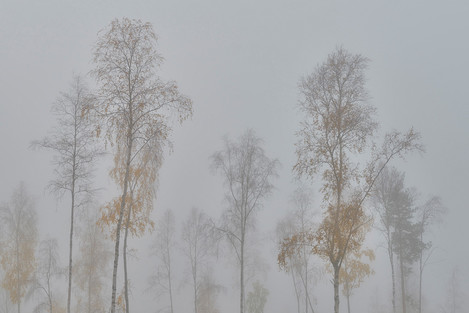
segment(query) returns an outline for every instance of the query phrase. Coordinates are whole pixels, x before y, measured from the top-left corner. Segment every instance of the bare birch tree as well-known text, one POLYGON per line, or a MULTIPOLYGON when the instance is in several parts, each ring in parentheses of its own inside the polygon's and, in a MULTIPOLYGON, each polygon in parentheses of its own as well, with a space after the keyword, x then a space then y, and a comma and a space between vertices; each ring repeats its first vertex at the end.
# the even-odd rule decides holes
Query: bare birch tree
POLYGON ((65 308, 60 304, 59 297, 55 294, 55 290, 53 288, 54 281, 60 278, 64 273, 63 269, 59 266, 58 244, 56 239, 48 239, 40 242, 39 259, 39 263, 35 279, 35 291, 43 295, 42 299, 36 306, 34 310, 35 313, 45 312, 54 313, 62 312, 65 308))
POLYGON ((8 291, 12 303, 17 305, 17 312, 21 313, 21 301, 31 286, 33 276, 36 266, 35 250, 37 245, 37 215, 31 197, 27 192, 23 182, 14 191, 10 203, 5 205, 0 208, 0 217, 2 222, 1 235, 1 264, 4 271, 4 277, 1 285, 8 291))
POLYGON ((225 236, 236 256, 240 269, 240 313, 244 313, 245 295, 245 260, 246 244, 249 239, 249 233, 253 230, 257 211, 261 208, 263 200, 269 195, 273 188, 272 179, 277 176, 278 161, 267 157, 262 146, 262 140, 255 135, 254 131, 248 130, 235 142, 225 138, 225 148, 212 155, 212 168, 221 173, 227 190, 226 199, 228 206, 222 217, 223 222, 218 228, 225 236))
POLYGON ((417 216, 418 220, 417 222, 420 226, 420 242, 424 244, 424 248, 420 251, 418 263, 419 262, 418 270, 419 268, 419 286, 418 309, 418 313, 422 313, 422 294, 423 274, 425 267, 433 252, 432 242, 425 242, 425 234, 428 233, 430 226, 435 223, 442 221, 442 216, 446 213, 447 209, 443 205, 440 198, 436 196, 432 196, 425 203, 417 208, 417 216))
POLYGON ((105 281, 108 276, 106 273, 109 268, 111 253, 109 245, 103 233, 97 223, 97 214, 93 213, 88 213, 83 220, 83 225, 80 234, 80 240, 79 257, 74 268, 76 290, 78 291, 77 302, 77 311, 87 313, 103 313, 107 312, 103 294, 103 290, 106 285, 105 281))
POLYGON ((392 298, 392 302, 393 312, 396 313, 396 283, 394 257, 393 239, 392 235, 394 230, 394 216, 396 208, 402 200, 401 194, 404 189, 404 176, 393 167, 389 168, 385 167, 376 182, 374 190, 373 201, 374 207, 379 217, 379 225, 376 226, 378 230, 382 233, 386 243, 386 248, 391 268, 392 298))
POLYGON ((460 270, 455 266, 452 270, 450 279, 448 280, 446 294, 446 299, 445 304, 441 308, 441 313, 462 313, 466 311, 467 305, 467 293, 461 285, 461 280, 460 278, 461 274, 460 270))
POLYGON ((50 182, 49 187, 59 198, 65 194, 70 194, 70 221, 69 244, 68 284, 67 307, 67 313, 70 313, 73 266, 73 244, 75 211, 80 209, 88 203, 93 193, 91 186, 95 162, 100 153, 95 141, 96 135, 91 120, 84 114, 88 107, 92 106, 94 99, 80 76, 74 76, 69 91, 61 93, 52 110, 57 119, 58 123, 49 136, 39 141, 33 141, 32 146, 52 150, 55 154, 53 161, 56 178, 50 182))
POLYGON ((213 235, 212 223, 206 214, 196 208, 193 208, 184 224, 182 229, 183 251, 187 258, 190 264, 190 271, 192 280, 194 299, 194 312, 199 313, 199 302, 198 304, 199 295, 203 278, 208 268, 209 262, 209 257, 215 252, 215 239, 213 235))
POLYGON ((157 75, 157 70, 164 59, 156 52, 156 45, 157 37, 150 23, 144 23, 139 20, 132 20, 125 18, 114 20, 100 35, 94 49, 94 62, 96 66, 93 73, 99 85, 99 105, 94 107, 94 111, 103 119, 107 139, 111 144, 116 146, 116 156, 121 150, 125 161, 123 180, 116 229, 112 286, 111 313, 115 313, 117 273, 119 255, 120 233, 125 209, 128 204, 128 192, 131 167, 140 154, 146 147, 167 142, 170 130, 169 123, 170 116, 175 114, 180 123, 192 115, 192 101, 180 93, 175 82, 164 82, 157 75))
MULTIPOLYGON (((299 273, 303 272, 303 264, 298 254, 294 253, 291 257, 287 257, 285 264, 285 266, 280 266, 283 270, 290 274, 295 294, 297 305, 297 313, 301 313, 302 306, 301 302, 304 295, 303 288, 303 284, 298 277, 299 273)), ((289 212, 284 218, 277 223, 276 230, 276 236, 278 248, 280 251, 282 244, 283 240, 292 236, 297 232, 295 222, 291 214, 289 212)))
POLYGON ((315 236, 314 252, 328 260, 333 268, 334 302, 334 312, 339 313, 339 273, 345 256, 349 250, 359 250, 365 237, 360 228, 371 221, 363 209, 363 203, 369 195, 375 181, 384 166, 394 157, 403 157, 407 151, 421 148, 418 142, 420 135, 412 130, 404 134, 394 132, 387 134, 381 149, 373 149, 371 160, 366 168, 361 168, 352 160, 372 147, 371 138, 377 128, 377 124, 373 117, 376 108, 367 103, 368 95, 365 86, 365 77, 364 72, 367 66, 368 59, 360 55, 353 55, 341 47, 328 56, 327 60, 316 68, 314 72, 301 80, 299 86, 301 97, 298 105, 305 116, 298 134, 299 140, 296 146, 297 160, 294 170, 297 175, 312 178, 317 175, 322 178, 323 184, 321 189, 326 215, 315 236))
POLYGON ((175 232, 175 220, 174 215, 171 210, 166 210, 157 224, 156 236, 151 249, 153 255, 157 256, 157 262, 156 271, 153 275, 149 277, 149 288, 155 290, 157 297, 159 297, 165 294, 168 295, 169 301, 169 312, 174 313, 173 277, 174 271, 172 268, 174 262, 173 257, 174 248, 176 243, 175 232))

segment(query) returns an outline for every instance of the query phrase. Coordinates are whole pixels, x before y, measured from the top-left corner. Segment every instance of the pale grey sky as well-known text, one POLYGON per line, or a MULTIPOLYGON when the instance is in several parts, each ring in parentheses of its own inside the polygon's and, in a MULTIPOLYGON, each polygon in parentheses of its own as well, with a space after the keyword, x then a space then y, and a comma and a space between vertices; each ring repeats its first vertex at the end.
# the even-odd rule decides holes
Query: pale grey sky
MULTIPOLYGON (((159 38, 159 49, 165 60, 160 73, 163 78, 177 81, 182 91, 194 100, 194 117, 173 132, 174 152, 167 156, 161 172, 155 215, 168 208, 175 209, 179 224, 194 205, 217 218, 223 209, 221 179, 209 171, 209 155, 222 148, 222 135, 228 134, 235 138, 247 128, 252 128, 264 139, 267 154, 283 163, 276 189, 259 216, 259 228, 266 237, 288 208, 288 198, 295 186, 292 180, 291 168, 295 161, 294 148, 300 117, 296 107, 298 96, 297 84, 301 76, 308 74, 337 46, 341 45, 352 53, 360 53, 370 58, 367 84, 382 132, 392 129, 404 130, 412 126, 421 132, 427 151, 423 156, 414 155, 394 165, 406 172, 408 186, 415 186, 423 195, 439 195, 450 211, 444 224, 434 230, 434 244, 439 247, 434 256, 436 263, 428 267, 426 291, 430 307, 435 307, 444 301, 444 288, 453 266, 459 266, 465 281, 469 276, 469 245, 462 242, 469 237, 467 222, 469 215, 469 104, 466 92, 469 81, 469 39, 469 3, 465 1, 272 1, 143 1, 51 1, 0 0, 0 140, 2 144, 0 168, 0 202, 7 201, 14 187, 23 179, 35 197, 40 219, 40 234, 57 236, 66 233, 68 212, 43 189, 52 176, 51 153, 27 149, 31 141, 43 137, 55 122, 49 108, 60 92, 66 90, 73 73, 85 74, 92 68, 91 53, 98 31, 108 25, 112 19, 124 17, 135 18, 152 23, 159 38)), ((271 292, 266 312, 286 312, 294 308, 294 296, 285 274, 278 272, 273 251, 268 250, 265 257, 270 265, 268 281, 271 292)), ((388 299, 388 270, 384 252, 379 252, 375 267, 376 274, 352 300, 355 310, 365 309, 370 300, 370 290, 378 289, 383 302, 388 299)), ((137 241, 139 261, 134 261, 131 274, 141 281, 151 266, 146 250, 151 235, 137 241)), ((144 313, 156 306, 150 295, 142 294, 146 286, 136 286, 132 299, 136 309, 144 313)), ((326 296, 317 298, 321 313, 332 308, 331 283, 325 277, 318 286, 326 296)), ((97 186, 108 188, 99 199, 101 203, 113 196, 111 182, 105 175, 111 164, 101 164, 97 186)), ((238 297, 236 289, 229 283, 226 299, 238 297)), ((236 312, 237 307, 225 305, 223 312, 236 312)), ((370 243, 380 243, 375 233, 370 233, 370 243)), ((320 196, 316 190, 315 197, 318 207, 320 196)), ((66 243, 61 241, 61 248, 65 251, 66 243)))

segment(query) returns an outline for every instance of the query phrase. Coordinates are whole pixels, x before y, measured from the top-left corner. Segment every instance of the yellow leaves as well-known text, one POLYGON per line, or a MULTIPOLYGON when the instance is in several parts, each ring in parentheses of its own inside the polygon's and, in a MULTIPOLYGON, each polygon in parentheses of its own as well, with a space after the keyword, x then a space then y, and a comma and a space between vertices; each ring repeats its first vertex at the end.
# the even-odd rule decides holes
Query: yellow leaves
POLYGON ((12 303, 18 303, 25 295, 31 277, 36 267, 34 248, 35 250, 35 239, 30 242, 23 242, 18 245, 18 248, 11 244, 4 248, 2 252, 1 263, 5 272, 2 283, 3 288, 9 291, 10 297, 12 303))
POLYGON ((373 250, 369 249, 357 251, 348 255, 344 259, 344 265, 340 271, 339 281, 343 284, 343 292, 346 296, 350 296, 353 289, 358 288, 365 278, 369 276, 374 274, 374 272, 371 268, 370 264, 366 262, 371 262, 375 260, 375 256, 373 250), (363 258, 368 259, 367 261, 362 261, 363 258))

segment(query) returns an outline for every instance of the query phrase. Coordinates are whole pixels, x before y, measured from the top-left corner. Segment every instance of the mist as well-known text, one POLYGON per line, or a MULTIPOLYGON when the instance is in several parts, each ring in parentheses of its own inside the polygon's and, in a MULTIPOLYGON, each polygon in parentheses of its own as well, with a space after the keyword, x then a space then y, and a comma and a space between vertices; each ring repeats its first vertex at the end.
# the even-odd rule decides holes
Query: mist
POLYGON ((67 298, 71 298, 70 312, 111 312, 117 225, 122 210, 115 283, 115 312, 124 312, 127 300, 130 312, 335 312, 378 312, 456 313, 468 311, 469 281, 467 237, 469 154, 469 108, 466 95, 469 46, 467 38, 469 5, 462 1, 443 4, 437 1, 423 2, 269 1, 132 1, 5 1, 0 4, 0 84, 3 96, 0 105, 0 136, 3 146, 0 161, 0 262, 0 312, 67 312, 67 298), (171 103, 154 117, 135 142, 128 184, 127 209, 121 210, 125 177, 125 143, 109 121, 111 99, 104 80, 119 77, 111 73, 103 75, 103 59, 95 58, 112 22, 127 20, 149 25, 158 39, 154 42, 155 67, 148 70, 149 84, 139 89, 150 106, 155 103, 171 103), (339 187, 326 184, 328 160, 318 164, 318 151, 303 143, 317 141, 321 123, 310 113, 319 111, 320 96, 337 89, 319 90, 321 73, 328 73, 326 64, 344 64, 359 55, 353 98, 348 102, 361 109, 360 140, 344 147, 357 149, 346 152, 350 181, 339 187), (68 179, 71 175, 61 158, 62 146, 51 147, 52 139, 70 135, 56 107, 79 94, 86 95, 75 117, 81 120, 83 152, 74 210, 73 245, 70 249, 72 193, 68 179), (357 241, 355 252, 347 245, 329 255, 322 239, 347 235, 357 241), (325 223, 333 213, 347 215, 340 227, 325 223), (356 280, 343 268, 355 268, 362 269, 361 279, 356 280), (334 297, 334 264, 337 260, 337 285, 339 306, 334 297), (407 147, 393 156, 382 147, 398 147, 407 147), (13 251, 23 251, 17 265, 12 267, 13 251), (69 287, 70 250, 73 256, 73 276, 69 287), (157 79, 158 91, 153 94, 148 86, 157 79), (346 223, 361 225, 356 233, 346 223), (329 62, 335 54, 342 62, 329 62), (344 285, 353 286, 347 294, 344 285))

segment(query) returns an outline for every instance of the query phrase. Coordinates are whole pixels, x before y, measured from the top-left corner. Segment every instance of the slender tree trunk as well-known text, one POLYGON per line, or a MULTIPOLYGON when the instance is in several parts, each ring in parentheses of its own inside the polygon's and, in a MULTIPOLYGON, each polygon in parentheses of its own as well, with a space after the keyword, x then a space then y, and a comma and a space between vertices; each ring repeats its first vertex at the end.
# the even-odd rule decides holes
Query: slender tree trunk
POLYGON ((91 275, 89 275, 88 278, 88 311, 86 312, 91 313, 92 313, 91 308, 91 275))
MULTIPOLYGON (((345 288, 346 292, 345 294, 347 301, 347 305, 348 313, 350 313, 350 298, 351 290, 349 281, 349 277, 347 274, 345 277, 345 288)), ((348 268, 347 258, 344 258, 344 268, 345 272, 348 272, 349 269, 348 268)))
MULTIPOLYGON (((337 182, 337 206, 336 210, 334 226, 333 245, 335 244, 335 235, 337 232, 339 225, 339 217, 341 208, 342 182, 342 175, 343 171, 342 169, 343 163, 342 165, 343 159, 343 148, 341 140, 339 140, 339 168, 337 182)), ((340 303, 339 294, 339 277, 341 262, 339 258, 334 256, 334 263, 332 264, 334 269, 334 313, 339 313, 339 307, 340 303)), ((339 131, 340 127, 341 118, 339 118, 339 131)), ((343 256, 344 256, 347 251, 343 251, 343 256)), ((334 253, 334 245, 331 251, 334 253)), ((339 133, 339 139, 340 137, 340 131, 339 133)), ((338 102, 341 103, 341 100, 338 102)))
POLYGON ((308 313, 308 302, 309 298, 308 291, 308 271, 307 264, 305 261, 305 280, 304 284, 305 292, 305 313, 308 313))
MULTIPOLYGON (((195 260, 193 261, 195 262, 194 265, 193 281, 194 287, 194 312, 197 313, 198 313, 197 302, 197 289, 198 291, 197 284, 197 264, 195 260)), ((197 252, 195 253, 195 257, 196 259, 197 252)))
POLYGON ((194 312, 197 313, 198 309, 197 311, 197 292, 195 287, 194 290, 194 312))
MULTIPOLYGON (((68 285, 67 308, 67 313, 71 312, 71 299, 72 277, 72 262, 73 240, 74 220, 75 198, 75 193, 76 171, 76 166, 77 144, 77 126, 78 128, 77 121, 78 117, 77 106, 75 106, 74 115, 74 128, 73 155, 72 172, 71 201, 71 211, 70 228, 69 251, 69 262, 68 285)), ((80 99, 77 99, 78 103, 79 103, 80 99)))
POLYGON ((400 262, 401 280, 401 288, 402 306, 403 310, 402 313, 406 313, 406 302, 405 283, 405 278, 403 265, 403 261, 401 257, 400 258, 400 262))
POLYGON ((418 313, 421 313, 422 296, 422 271, 420 271, 419 276, 419 296, 418 309, 418 313))
POLYGON ((392 282, 392 301, 393 313, 396 313, 396 300, 395 281, 395 277, 394 258, 392 249, 392 245, 389 241, 388 243, 388 251, 391 268, 392 282))
POLYGON ((295 291, 295 293, 297 300, 297 312, 300 313, 300 296, 298 292, 299 292, 297 287, 295 278, 294 271, 293 267, 290 268, 292 278, 295 291))
POLYGON ((67 309, 67 313, 70 313, 71 301, 72 276, 72 261, 73 241, 74 219, 75 197, 75 163, 74 161, 73 168, 73 172, 71 196, 71 218, 70 227, 69 250, 69 255, 68 278, 68 288, 67 309))
POLYGON ((351 311, 350 304, 350 287, 348 279, 348 277, 345 281, 346 286, 345 287, 346 291, 347 307, 348 313, 352 312, 351 311))
POLYGON ((115 313, 116 301, 117 272, 119 256, 120 234, 123 217, 124 210, 125 208, 126 200, 130 170, 131 155, 132 149, 132 143, 131 132, 130 128, 128 132, 127 145, 127 155, 125 175, 124 180, 123 193, 121 198, 121 202, 119 216, 118 224, 116 226, 116 238, 114 255, 113 272, 112 292, 111 309, 111 313, 115 313))
POLYGON ((240 283, 240 313, 244 313, 244 230, 242 234, 242 235, 240 251, 240 283))
POLYGON ((48 301, 49 299, 50 313, 51 313, 55 312, 53 310, 53 306, 51 297, 49 294, 48 301))
MULTIPOLYGON (((170 299, 170 303, 171 313, 174 313, 173 304, 172 286, 171 269, 171 264, 169 260, 168 267, 169 265, 168 278, 169 293, 170 299)), ((168 249, 168 258, 170 258, 169 255, 169 246, 168 249)))
POLYGON ((309 293, 306 294, 309 305, 310 308, 312 313, 316 312, 314 311, 310 296, 309 297, 309 293))
MULTIPOLYGON (((129 306, 128 285, 128 281, 127 260, 127 243, 128 231, 130 223, 131 213, 132 207, 132 203, 130 202, 128 206, 129 210, 126 220, 124 239, 123 252, 124 274, 124 283, 125 309, 126 313, 129 313, 129 306)), ((133 193, 131 190, 130 201, 132 201, 133 197, 133 193)))
MULTIPOLYGON (((71 293, 72 273, 72 261, 73 233, 74 213, 74 193, 72 190, 72 198, 71 219, 70 229, 69 248, 69 258, 68 279, 68 288, 67 309, 67 313, 70 313, 71 299, 71 293)), ((73 186, 72 189, 73 191, 73 186)))
POLYGON ((352 312, 351 311, 350 306, 350 296, 348 293, 346 297, 347 299, 347 303, 348 313, 352 312))
MULTIPOLYGON (((423 250, 420 251, 419 260, 419 292, 418 309, 418 313, 421 313, 422 295, 422 288, 423 270, 423 250)), ((420 241, 423 242, 423 231, 420 235, 420 241)), ((422 227, 423 229, 423 224, 422 227)))
POLYGON ((310 308, 312 313, 314 313, 315 312, 312 304, 311 299, 309 295, 308 289, 307 278, 307 274, 306 277, 306 281, 300 274, 301 281, 302 279, 303 286, 305 290, 305 304, 306 306, 305 311, 309 310, 308 309, 308 303, 310 308))
POLYGON ((19 243, 20 245, 19 238, 19 233, 18 228, 17 226, 16 235, 16 262, 17 268, 16 272, 17 280, 17 285, 18 301, 17 308, 18 312, 16 313, 20 313, 20 307, 21 299, 19 295, 20 295, 20 286, 21 288, 20 279, 20 273, 19 254, 19 243))
POLYGON ((334 268, 334 278, 333 282, 334 286, 334 313, 339 313, 339 270, 340 270, 338 266, 339 265, 333 264, 334 268))

